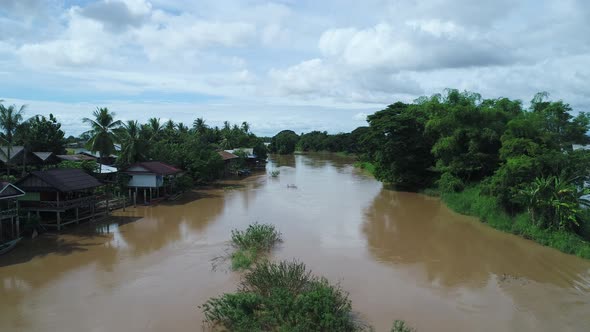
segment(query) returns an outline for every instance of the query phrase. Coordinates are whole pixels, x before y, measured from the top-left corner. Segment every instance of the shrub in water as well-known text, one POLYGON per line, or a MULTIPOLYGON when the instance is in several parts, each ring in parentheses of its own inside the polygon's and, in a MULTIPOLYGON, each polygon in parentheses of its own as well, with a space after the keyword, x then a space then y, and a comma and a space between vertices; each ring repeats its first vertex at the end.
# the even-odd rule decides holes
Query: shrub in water
POLYGON ((236 251, 231 254, 232 269, 236 270, 249 268, 254 261, 258 258, 258 254, 262 252, 266 252, 273 248, 277 243, 282 241, 280 232, 277 231, 274 225, 253 223, 245 230, 232 230, 231 235, 231 242, 236 251))
POLYGON ((304 264, 294 261, 277 263, 265 262, 256 265, 254 269, 246 274, 237 293, 231 294, 225 294, 220 297, 209 299, 202 307, 207 322, 234 331, 358 331, 364 328, 355 321, 352 315, 351 303, 346 293, 337 286, 330 285, 326 279, 314 276, 306 269, 304 264))

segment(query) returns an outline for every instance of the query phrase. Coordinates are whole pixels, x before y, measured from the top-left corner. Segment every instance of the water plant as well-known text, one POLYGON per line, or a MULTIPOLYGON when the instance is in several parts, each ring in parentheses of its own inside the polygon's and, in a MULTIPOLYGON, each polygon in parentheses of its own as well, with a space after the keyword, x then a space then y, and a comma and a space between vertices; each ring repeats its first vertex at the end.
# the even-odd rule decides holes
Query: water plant
POLYGON ((280 171, 278 170, 272 170, 270 173, 271 177, 278 177, 280 173, 280 171))
POLYGON ((255 223, 250 225, 244 230, 231 230, 231 245, 235 250, 231 255, 232 269, 236 270, 247 269, 256 261, 260 253, 267 252, 271 250, 276 244, 282 241, 281 234, 273 224, 263 224, 255 223))
POLYGON ((324 278, 315 276, 306 268, 304 264, 296 261, 284 261, 277 263, 265 261, 259 263, 250 271, 244 275, 237 293, 228 293, 210 299, 201 307, 205 316, 205 321, 209 324, 233 331, 363 331, 366 327, 353 317, 351 303, 347 293, 338 286, 332 285, 324 278))

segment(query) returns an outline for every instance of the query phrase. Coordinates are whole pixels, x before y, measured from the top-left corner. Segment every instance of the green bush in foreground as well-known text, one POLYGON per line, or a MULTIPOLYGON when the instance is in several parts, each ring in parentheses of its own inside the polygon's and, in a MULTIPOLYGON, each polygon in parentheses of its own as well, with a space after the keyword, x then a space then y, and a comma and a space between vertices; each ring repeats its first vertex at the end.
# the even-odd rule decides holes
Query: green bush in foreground
POLYGON ((304 264, 295 261, 275 263, 266 261, 258 264, 244 276, 239 289, 236 293, 225 294, 219 297, 209 299, 202 307, 207 323, 233 331, 359 331, 365 328, 353 318, 351 303, 346 292, 336 286, 331 285, 326 279, 314 276, 306 268, 304 264))
POLYGON ((282 241, 280 232, 276 230, 275 226, 270 224, 261 224, 255 223, 248 226, 246 230, 232 230, 231 235, 231 243, 235 250, 231 255, 232 269, 237 270, 249 268, 258 257, 259 253, 267 252, 271 249, 278 243, 282 241))

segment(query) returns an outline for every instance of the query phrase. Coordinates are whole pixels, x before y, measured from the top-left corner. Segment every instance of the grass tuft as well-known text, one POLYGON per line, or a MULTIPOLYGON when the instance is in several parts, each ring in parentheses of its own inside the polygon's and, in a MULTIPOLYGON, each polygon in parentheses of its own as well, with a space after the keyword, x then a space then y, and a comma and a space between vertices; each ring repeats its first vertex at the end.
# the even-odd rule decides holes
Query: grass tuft
POLYGON ((281 235, 274 225, 268 224, 261 224, 255 223, 248 226, 246 230, 231 230, 231 243, 235 250, 231 255, 232 270, 241 270, 249 268, 258 258, 259 254, 270 251, 276 244, 282 241, 281 235))

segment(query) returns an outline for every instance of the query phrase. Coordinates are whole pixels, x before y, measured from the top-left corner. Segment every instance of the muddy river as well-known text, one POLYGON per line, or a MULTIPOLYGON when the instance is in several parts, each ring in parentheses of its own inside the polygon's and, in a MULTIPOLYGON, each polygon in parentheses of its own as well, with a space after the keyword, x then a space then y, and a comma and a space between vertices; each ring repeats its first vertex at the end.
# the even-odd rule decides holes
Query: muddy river
POLYGON ((14 251, 0 257, 0 331, 200 331, 203 317, 198 307, 208 298, 236 288, 240 275, 223 267, 213 270, 211 259, 224 253, 232 228, 243 228, 255 221, 276 224, 283 234, 284 242, 273 254, 273 259, 299 259, 317 274, 323 275, 349 292, 355 310, 378 331, 389 331, 393 319, 404 319, 420 331, 590 331, 590 262, 489 228, 473 219, 453 213, 436 199, 416 194, 391 191, 372 178, 353 168, 349 159, 328 155, 273 157, 266 169, 280 169, 277 179, 263 174, 213 188, 197 190, 181 200, 150 207, 143 206, 119 211, 107 222, 71 227, 60 235, 44 235, 37 239, 22 241, 14 251))

